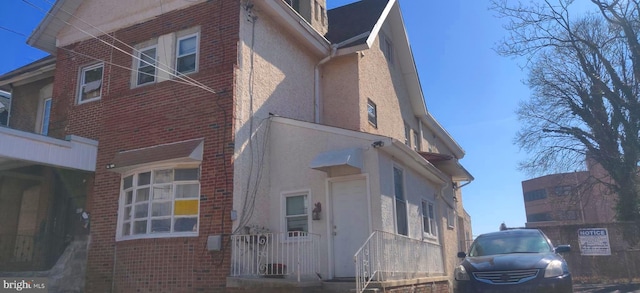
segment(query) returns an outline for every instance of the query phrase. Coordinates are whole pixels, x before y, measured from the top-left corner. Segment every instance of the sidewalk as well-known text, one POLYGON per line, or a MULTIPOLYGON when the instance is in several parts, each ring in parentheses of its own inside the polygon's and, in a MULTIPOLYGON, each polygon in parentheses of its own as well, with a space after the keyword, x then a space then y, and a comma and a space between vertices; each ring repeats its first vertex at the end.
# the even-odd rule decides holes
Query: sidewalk
POLYGON ((634 283, 632 284, 574 284, 574 293, 640 293, 640 283, 634 283))

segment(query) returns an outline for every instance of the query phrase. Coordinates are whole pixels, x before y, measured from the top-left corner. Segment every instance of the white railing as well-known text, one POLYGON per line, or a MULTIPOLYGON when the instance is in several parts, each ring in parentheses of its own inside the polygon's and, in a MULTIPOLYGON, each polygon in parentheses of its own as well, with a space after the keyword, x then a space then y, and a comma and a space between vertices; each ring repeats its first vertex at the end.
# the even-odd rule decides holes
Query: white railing
POLYGON ((232 269, 231 276, 238 277, 261 277, 284 278, 296 278, 299 283, 301 279, 317 278, 319 263, 319 235, 302 232, 291 232, 287 233, 271 233, 244 235, 231 235, 232 247, 232 269))
POLYGON ((418 277, 440 276, 444 274, 444 267, 442 255, 442 248, 440 245, 409 238, 405 236, 381 231, 374 231, 369 237, 363 246, 358 250, 354 256, 356 271, 356 286, 357 292, 363 292, 371 282, 380 282, 392 280, 420 278, 418 277))

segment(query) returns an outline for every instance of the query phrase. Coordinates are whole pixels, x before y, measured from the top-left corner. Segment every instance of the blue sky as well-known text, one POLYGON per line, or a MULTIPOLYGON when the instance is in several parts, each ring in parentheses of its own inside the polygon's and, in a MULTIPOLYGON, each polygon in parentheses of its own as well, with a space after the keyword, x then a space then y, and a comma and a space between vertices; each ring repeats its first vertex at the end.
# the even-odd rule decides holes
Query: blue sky
MULTIPOLYGON (((488 10, 488 1, 451 0, 443 1, 399 0, 426 100, 427 108, 464 149, 467 155, 461 162, 475 177, 475 181, 463 188, 464 207, 471 214, 474 235, 497 230, 502 221, 509 226, 523 226, 526 220, 520 182, 528 178, 517 169, 518 162, 526 157, 512 142, 519 125, 514 113, 519 101, 529 96, 529 89, 522 83, 527 73, 519 68, 523 61, 498 56, 492 48, 506 33, 501 26, 501 20, 494 17, 494 13, 488 10)), ((25 2, 48 9, 54 0, 2 0, 0 4, 0 37, 3 41, 0 51, 0 75, 36 60, 47 54, 26 45, 26 38, 44 16, 43 12, 25 2)), ((327 0, 329 8, 353 2, 353 0, 327 0)))

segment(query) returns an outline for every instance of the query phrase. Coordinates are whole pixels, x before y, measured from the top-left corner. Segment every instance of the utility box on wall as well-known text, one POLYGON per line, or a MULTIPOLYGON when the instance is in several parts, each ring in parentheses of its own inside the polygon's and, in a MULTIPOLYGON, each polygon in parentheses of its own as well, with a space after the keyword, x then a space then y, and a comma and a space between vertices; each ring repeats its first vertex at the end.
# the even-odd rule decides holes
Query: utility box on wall
POLYGON ((207 250, 210 251, 220 251, 221 249, 221 235, 210 235, 212 236, 208 236, 207 243, 207 250))

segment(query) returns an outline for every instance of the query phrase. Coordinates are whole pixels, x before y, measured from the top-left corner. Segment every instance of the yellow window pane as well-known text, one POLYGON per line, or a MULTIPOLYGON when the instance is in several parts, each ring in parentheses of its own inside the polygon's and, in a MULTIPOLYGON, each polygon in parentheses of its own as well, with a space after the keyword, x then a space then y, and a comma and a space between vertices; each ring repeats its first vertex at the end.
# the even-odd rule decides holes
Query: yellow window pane
POLYGON ((178 201, 175 201, 175 207, 174 214, 177 215, 194 215, 198 214, 198 200, 182 200, 178 201))

